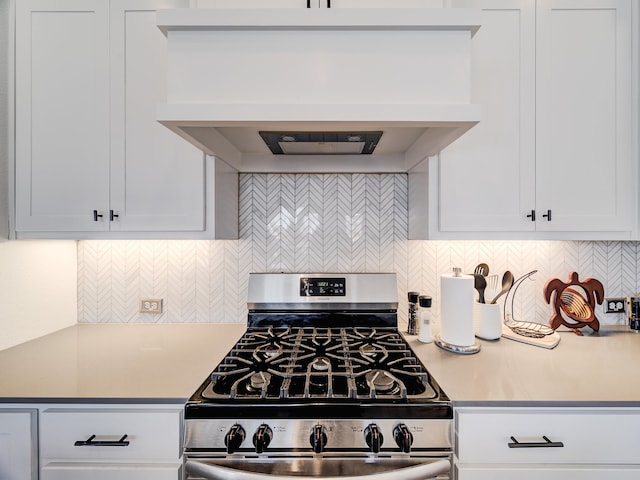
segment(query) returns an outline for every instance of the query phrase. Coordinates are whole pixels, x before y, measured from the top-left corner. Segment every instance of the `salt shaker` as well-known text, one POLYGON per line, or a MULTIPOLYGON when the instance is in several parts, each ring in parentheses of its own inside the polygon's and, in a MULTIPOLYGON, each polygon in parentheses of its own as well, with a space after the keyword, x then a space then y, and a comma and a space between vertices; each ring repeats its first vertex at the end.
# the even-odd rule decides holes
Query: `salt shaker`
POLYGON ((432 298, 429 296, 419 296, 419 332, 418 341, 425 343, 430 343, 433 341, 431 327, 431 312, 432 298))
POLYGON ((414 336, 417 332, 417 322, 418 304, 419 292, 408 292, 408 302, 409 306, 408 313, 408 326, 407 333, 414 336))

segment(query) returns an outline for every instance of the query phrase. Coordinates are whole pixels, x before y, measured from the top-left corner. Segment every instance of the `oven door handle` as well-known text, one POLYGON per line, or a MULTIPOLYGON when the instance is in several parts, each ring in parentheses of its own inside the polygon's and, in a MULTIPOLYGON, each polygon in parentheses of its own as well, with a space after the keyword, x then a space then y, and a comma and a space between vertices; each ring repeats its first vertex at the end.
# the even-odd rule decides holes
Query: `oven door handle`
MULTIPOLYGON (((199 475, 207 480, 298 480, 302 477, 296 476, 264 474, 227 468, 222 466, 209 464, 195 460, 187 460, 185 463, 187 474, 199 475)), ((379 480, 424 480, 437 477, 439 475, 449 475, 451 466, 450 461, 445 459, 432 462, 421 464, 415 466, 381 472, 374 476, 379 480)), ((342 480, 371 480, 371 475, 360 475, 356 476, 344 476, 338 477, 342 480)), ((317 480, 335 480, 336 477, 312 477, 317 480)))

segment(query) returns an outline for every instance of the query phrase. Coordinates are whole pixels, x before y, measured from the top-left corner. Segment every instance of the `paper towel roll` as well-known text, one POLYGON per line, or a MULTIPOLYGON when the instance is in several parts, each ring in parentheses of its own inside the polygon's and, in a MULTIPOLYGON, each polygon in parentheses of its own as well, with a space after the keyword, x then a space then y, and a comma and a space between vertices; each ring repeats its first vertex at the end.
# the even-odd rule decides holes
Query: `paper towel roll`
POLYGON ((474 280, 472 276, 468 275, 455 276, 451 274, 441 276, 441 313, 440 317, 441 325, 440 336, 443 341, 452 345, 459 346, 470 346, 474 344, 473 310, 474 298, 474 280))

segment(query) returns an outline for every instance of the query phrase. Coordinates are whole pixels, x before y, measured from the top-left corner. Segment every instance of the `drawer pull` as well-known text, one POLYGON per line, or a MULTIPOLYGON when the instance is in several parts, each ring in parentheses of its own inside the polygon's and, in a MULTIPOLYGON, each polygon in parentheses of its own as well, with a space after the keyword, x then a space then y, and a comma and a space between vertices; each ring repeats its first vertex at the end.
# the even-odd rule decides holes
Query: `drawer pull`
POLYGON ((511 436, 512 442, 508 443, 508 448, 526 448, 549 447, 564 447, 563 442, 552 442, 546 435, 541 437, 545 440, 542 442, 519 442, 515 437, 511 436))
POLYGON ((81 441, 77 441, 73 444, 76 446, 128 446, 130 442, 126 439, 128 435, 126 434, 116 441, 106 441, 94 440, 97 435, 92 435, 86 440, 81 441))

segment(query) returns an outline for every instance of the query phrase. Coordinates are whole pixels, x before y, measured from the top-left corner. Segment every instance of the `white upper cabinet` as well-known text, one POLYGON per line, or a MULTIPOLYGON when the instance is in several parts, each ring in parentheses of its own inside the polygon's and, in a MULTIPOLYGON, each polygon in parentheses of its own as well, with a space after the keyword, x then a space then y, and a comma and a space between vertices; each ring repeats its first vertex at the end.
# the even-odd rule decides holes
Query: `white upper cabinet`
POLYGON ((381 8, 408 8, 443 7, 443 0, 194 0, 195 7, 200 8, 381 8))
POLYGON ((167 67, 166 38, 156 26, 155 13, 156 8, 188 8, 188 0, 111 0, 111 117, 111 210, 121 213, 117 221, 111 222, 111 230, 138 231, 200 231, 204 230, 205 184, 205 167, 202 153, 155 121, 156 105, 166 99, 166 73, 167 67))
POLYGON ((632 1, 626 0, 450 0, 453 7, 482 8, 482 27, 472 40, 472 102, 482 104, 482 120, 477 126, 430 161, 427 180, 426 165, 413 174, 410 213, 416 220, 411 223, 411 238, 504 238, 631 239, 635 231, 635 194, 632 188, 637 170, 634 159, 635 146, 631 131, 638 105, 633 106, 632 37, 632 1), (428 216, 423 213, 428 202, 428 216))
POLYGON ((46 231, 67 230, 100 231, 108 228, 107 222, 93 222, 92 209, 109 210, 109 36, 109 3, 102 0, 25 0, 16 2, 16 142, 15 146, 16 168, 16 229, 20 231, 41 230, 46 231))
POLYGON ((523 213, 535 208, 535 10, 533 2, 526 0, 472 0, 455 2, 455 6, 482 8, 482 26, 472 41, 471 102, 482 104, 482 121, 441 153, 440 168, 440 231, 485 231, 534 230, 535 224, 522 217, 523 213))
POLYGON ((627 231, 633 228, 635 169, 638 159, 632 157, 632 11, 631 0, 537 0, 536 71, 536 173, 536 207, 540 213, 552 212, 551 222, 544 219, 535 223, 539 231, 581 231, 586 230, 627 231))
POLYGON ((317 7, 320 0, 194 0, 193 6, 197 8, 308 8, 317 7))
POLYGON ((156 105, 166 100, 167 40, 156 26, 155 16, 157 8, 187 8, 190 0, 24 0, 16 4, 16 237, 26 238, 212 238, 216 235, 214 221, 213 193, 214 170, 213 159, 205 160, 204 154, 155 121, 156 105))

